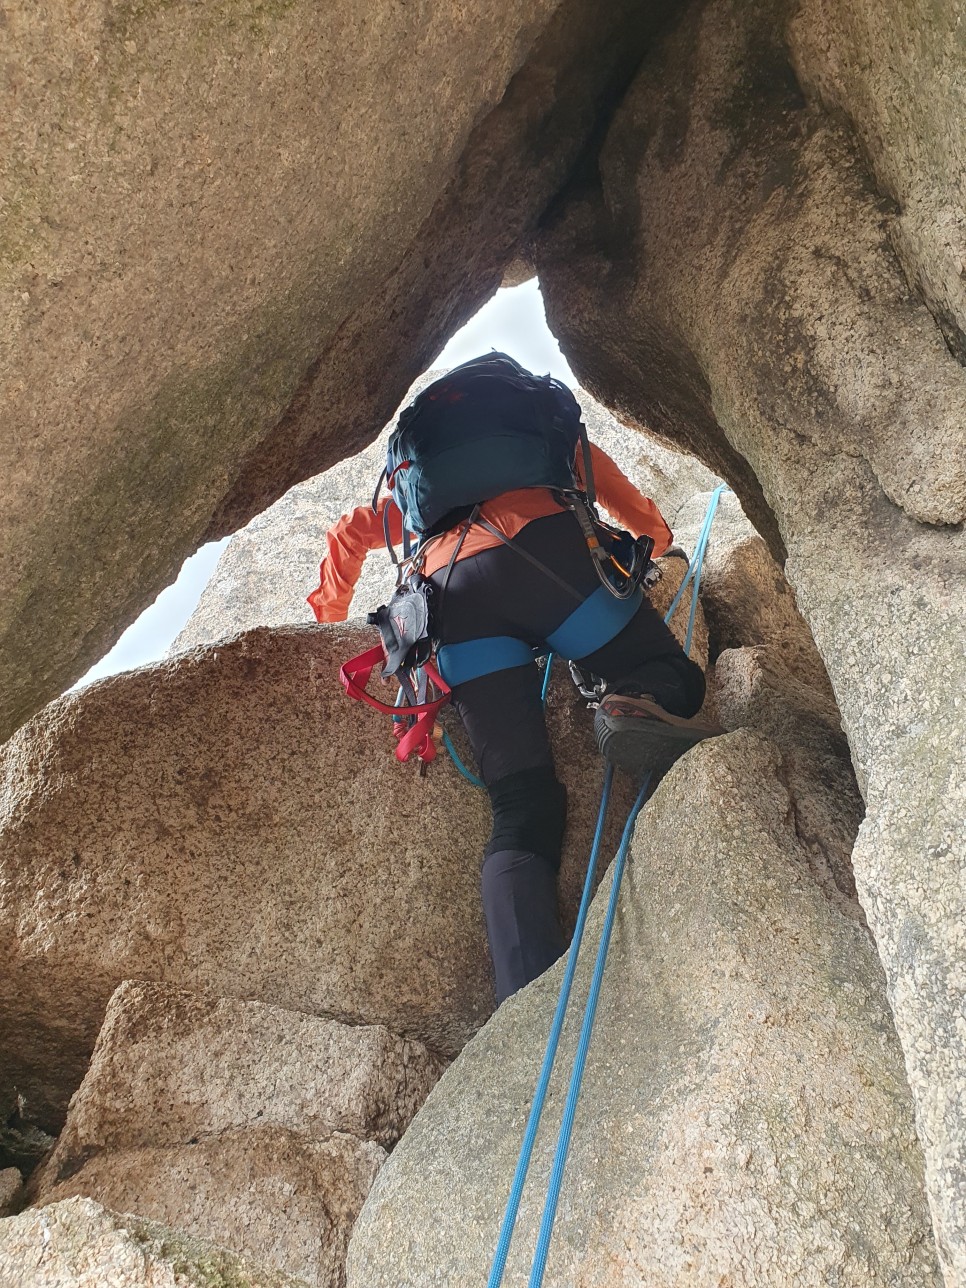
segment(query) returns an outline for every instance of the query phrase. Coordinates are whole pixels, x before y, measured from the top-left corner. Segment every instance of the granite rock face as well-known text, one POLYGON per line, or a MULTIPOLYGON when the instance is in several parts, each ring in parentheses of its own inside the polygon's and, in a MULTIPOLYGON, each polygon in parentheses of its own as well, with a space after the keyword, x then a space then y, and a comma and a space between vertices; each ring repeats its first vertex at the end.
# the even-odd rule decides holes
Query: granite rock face
POLYGON ((772 741, 782 752, 783 781, 789 796, 790 816, 800 847, 808 856, 812 874, 830 898, 846 897, 840 907, 845 915, 862 916, 856 898, 851 856, 864 810, 837 708, 825 688, 815 689, 788 669, 786 656, 772 645, 729 649, 719 655, 714 666, 712 698, 717 719, 726 730, 750 729, 772 741))
POLYGON ((0 1217, 7 1217, 16 1211, 23 1197, 22 1177, 20 1171, 15 1167, 0 1169, 0 1217))
MULTIPOLYGON (((947 346, 946 337, 895 256, 892 207, 878 195, 858 138, 796 79, 785 36, 792 9, 780 3, 741 5, 722 1, 688 10, 645 60, 601 147, 596 174, 574 186, 535 252, 550 319, 581 382, 622 413, 698 453, 733 484, 749 517, 779 556, 829 674, 867 808, 853 857, 858 892, 880 952, 912 1086, 940 1255, 950 1283, 966 1281, 966 971, 966 891, 964 887, 966 690, 966 533, 966 374, 947 346)), ((900 120, 884 135, 886 150, 902 158, 900 120)))
POLYGON ((113 1213, 90 1199, 74 1198, 0 1222, 0 1288, 307 1288, 306 1282, 249 1264, 232 1252, 136 1216, 113 1213))
MULTIPOLYGON (((372 646, 372 631, 348 626, 263 630, 102 682, 50 705, 0 751, 0 936, 10 947, 0 967, 0 1043, 8 1055, 6 1079, 24 1096, 30 1120, 58 1130, 68 1098, 81 1081, 111 993, 123 979, 144 979, 361 1023, 377 1023, 452 1055, 491 1013, 493 997, 479 894, 479 867, 490 824, 488 801, 441 755, 424 778, 393 760, 389 720, 345 698, 337 679, 340 663, 372 646)), ((590 716, 562 674, 548 707, 559 772, 572 800, 561 880, 566 893, 577 888, 593 835, 596 753, 590 716)), ((615 820, 604 843, 615 848, 620 827, 615 820)), ((616 793, 628 806, 634 789, 626 782, 616 793)))
POLYGON ((86 1077, 73 1099, 65 1128, 49 1161, 31 1181, 32 1198, 43 1205, 80 1194, 226 1246, 257 1263, 333 1288, 342 1283, 348 1235, 378 1168, 439 1076, 444 1063, 421 1046, 378 1027, 352 1027, 251 1002, 206 998, 158 985, 126 983, 113 996, 86 1077))
MULTIPOLYGON (((780 567, 769 551, 765 542, 746 518, 734 493, 724 492, 719 499, 709 535, 702 572, 701 599, 708 625, 710 654, 714 658, 727 649, 767 645, 774 659, 800 682, 822 694, 826 706, 835 706, 825 667, 809 629, 798 609, 793 591, 780 567)), ((676 536, 689 551, 694 549, 712 494, 703 492, 694 495, 678 510, 676 536)))
POLYGON ((78 1160, 102 1152, 147 1143, 163 1146, 182 1145, 194 1136, 214 1137, 249 1125, 285 1127, 318 1140, 337 1132, 392 1148, 446 1065, 419 1043, 398 1036, 382 1026, 353 1026, 264 1004, 190 993, 164 985, 128 980, 113 993, 85 1080, 73 1099, 67 1123, 42 1174, 41 1192, 77 1172, 78 1160))
MULTIPOLYGON (((879 962, 866 929, 819 889, 793 824, 781 752, 749 731, 703 743, 670 771, 638 821, 612 943, 544 1282, 552 1286, 625 1284, 818 1288, 831 1282, 850 1288, 881 1282, 935 1288, 941 1281, 930 1233, 920 1146, 879 962)), ((561 965, 505 1004, 444 1075, 378 1177, 349 1244, 348 1288, 485 1283, 532 1095, 561 965)), ((573 1023, 565 1034, 503 1282, 526 1284, 576 1033, 573 1023)), ((605 891, 597 895, 588 928, 589 946, 599 941, 605 891)), ((585 961, 574 995, 583 998, 591 969, 585 961)))
POLYGON ((871 161, 877 187, 890 202, 889 235, 911 284, 935 317, 954 353, 966 359, 966 189, 966 79, 963 75, 960 7, 952 0, 935 3, 872 3, 868 0, 804 0, 790 23, 789 43, 801 82, 831 111, 847 115, 871 161))
POLYGON ((308 0, 74 6, 57 1, 5 9, 3 116, 8 144, 0 163, 5 228, 0 248, 0 373, 4 411, 2 474, 13 481, 0 509, 3 579, 0 583, 0 738, 85 672, 206 539, 232 532, 293 485, 371 441, 415 378, 491 293, 640 55, 667 3, 599 7, 584 0, 511 0, 479 11, 445 0, 414 5, 330 3, 323 23, 308 0))

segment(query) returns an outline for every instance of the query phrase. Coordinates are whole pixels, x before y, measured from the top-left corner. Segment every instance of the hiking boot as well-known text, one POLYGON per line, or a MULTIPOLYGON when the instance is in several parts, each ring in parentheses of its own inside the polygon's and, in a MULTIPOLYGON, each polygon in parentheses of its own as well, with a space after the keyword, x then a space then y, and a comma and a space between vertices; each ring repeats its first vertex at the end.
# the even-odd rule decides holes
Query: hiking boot
POLYGON ((649 695, 633 696, 614 692, 602 700, 595 716, 595 732, 600 752, 614 765, 630 774, 639 775, 651 771, 662 774, 682 755, 701 740, 724 732, 719 727, 671 715, 649 695))

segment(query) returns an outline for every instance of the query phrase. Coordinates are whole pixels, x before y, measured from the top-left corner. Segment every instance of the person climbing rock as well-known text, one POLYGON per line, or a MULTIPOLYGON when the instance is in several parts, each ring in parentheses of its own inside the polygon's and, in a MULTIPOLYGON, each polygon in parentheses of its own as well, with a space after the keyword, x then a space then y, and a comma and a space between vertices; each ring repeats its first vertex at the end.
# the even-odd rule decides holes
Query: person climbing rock
POLYGON ((624 584, 623 598, 605 583, 602 565, 614 564, 617 581, 630 576, 625 560, 645 550, 656 557, 668 552, 673 536, 656 504, 640 494, 603 450, 587 441, 573 393, 557 381, 533 376, 507 355, 493 353, 464 364, 425 389, 401 415, 388 451, 388 495, 341 518, 329 532, 319 587, 307 597, 319 623, 344 621, 367 552, 388 539, 392 546, 419 538, 412 564, 429 582, 437 663, 465 729, 491 802, 494 823, 482 864, 483 904, 499 1003, 544 972, 566 948, 557 908, 557 882, 566 816, 566 792, 556 775, 541 700, 535 649, 551 648, 603 682, 595 723, 598 744, 616 765, 633 773, 664 768, 712 730, 694 720, 706 693, 702 669, 688 657, 640 588, 624 584), (592 520, 594 491, 604 508, 625 530, 619 558, 609 553, 609 534, 592 520))

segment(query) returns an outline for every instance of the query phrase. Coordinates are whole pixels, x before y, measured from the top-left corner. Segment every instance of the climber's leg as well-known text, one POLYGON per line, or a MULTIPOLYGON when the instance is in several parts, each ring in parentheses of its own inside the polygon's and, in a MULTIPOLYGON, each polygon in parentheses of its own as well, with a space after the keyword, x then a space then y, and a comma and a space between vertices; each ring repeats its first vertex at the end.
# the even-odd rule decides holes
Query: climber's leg
POLYGON ((493 809, 493 827, 485 853, 481 878, 484 911, 496 982, 498 1004, 543 973, 565 951, 566 943, 559 919, 556 883, 566 818, 566 791, 555 775, 540 697, 540 674, 534 662, 453 686, 453 702, 466 728, 493 809))
POLYGON ((715 726, 693 718, 705 699, 705 677, 700 667, 688 658, 658 612, 645 599, 636 615, 617 637, 595 653, 578 661, 581 668, 602 677, 608 683, 595 717, 595 732, 601 753, 619 767, 636 776, 650 770, 663 774, 673 762, 698 742, 722 731, 715 726))
POLYGON ((580 668, 603 678, 607 683, 606 693, 619 693, 637 696, 648 694, 665 710, 676 716, 687 718, 695 715, 702 705, 705 694, 705 679, 701 667, 687 656, 658 611, 645 599, 633 618, 615 638, 592 654, 578 660, 580 668))

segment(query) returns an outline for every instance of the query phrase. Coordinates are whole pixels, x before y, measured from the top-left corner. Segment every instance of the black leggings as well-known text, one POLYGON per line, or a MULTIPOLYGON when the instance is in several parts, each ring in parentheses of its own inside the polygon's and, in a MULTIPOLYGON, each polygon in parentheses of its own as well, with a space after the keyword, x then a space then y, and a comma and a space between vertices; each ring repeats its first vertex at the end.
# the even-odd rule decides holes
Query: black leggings
MULTIPOLYGON (((500 1001, 543 972, 565 949, 556 909, 556 886, 566 814, 566 794, 555 774, 540 695, 540 671, 533 661, 453 685, 452 702, 464 725, 493 807, 493 827, 483 865, 483 900, 500 1001)), ((440 610, 435 628, 443 645, 490 637, 509 636, 537 648, 578 607, 578 599, 511 549, 501 545, 456 562, 441 595, 444 572, 433 575, 440 610)), ((647 598, 620 633, 592 654, 575 661, 616 688, 632 687, 650 694, 671 713, 687 717, 696 713, 704 699, 704 673, 686 655, 647 598)), ((530 522, 514 540, 586 598, 598 590, 601 584, 573 513, 563 512, 530 522)))

